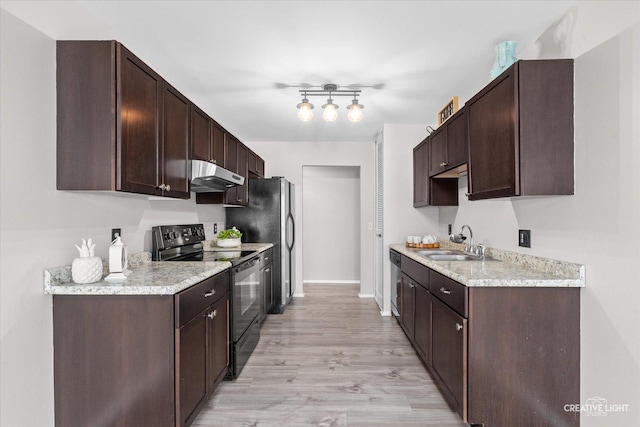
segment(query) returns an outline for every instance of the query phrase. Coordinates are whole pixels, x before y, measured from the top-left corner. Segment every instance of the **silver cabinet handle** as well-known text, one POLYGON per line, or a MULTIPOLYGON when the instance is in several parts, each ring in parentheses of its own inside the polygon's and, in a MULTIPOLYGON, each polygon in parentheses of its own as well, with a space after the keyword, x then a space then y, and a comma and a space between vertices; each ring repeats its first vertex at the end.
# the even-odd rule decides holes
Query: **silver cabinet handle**
POLYGON ((170 191, 171 189, 170 185, 166 185, 165 187, 166 191, 170 191))
POLYGON ((410 283, 410 285, 409 283, 410 288, 414 288, 415 286, 415 285, 410 283))
POLYGON ((205 297, 209 297, 213 296, 216 292, 215 289, 213 289, 210 291, 205 293, 204 296, 205 297))
POLYGON ((463 325, 462 325, 458 323, 456 323, 456 330, 459 331, 463 329, 463 325))
POLYGON ((214 311, 206 315, 210 319, 212 319, 217 316, 217 310, 212 310, 214 311))
POLYGON ((166 190, 164 189, 166 188, 164 184, 162 184, 157 187, 158 188, 162 190, 166 190))
POLYGON ((440 290, 443 294, 451 294, 451 291, 446 289, 447 288, 441 287, 440 290))

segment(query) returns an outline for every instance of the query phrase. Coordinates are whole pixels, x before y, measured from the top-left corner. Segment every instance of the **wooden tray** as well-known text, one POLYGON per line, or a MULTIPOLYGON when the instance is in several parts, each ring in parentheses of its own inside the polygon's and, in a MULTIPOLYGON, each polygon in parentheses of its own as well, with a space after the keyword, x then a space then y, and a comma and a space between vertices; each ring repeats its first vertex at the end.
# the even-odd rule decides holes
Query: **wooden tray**
POLYGON ((437 243, 426 244, 410 243, 405 243, 405 246, 409 248, 426 249, 438 248, 440 247, 439 243, 435 242, 437 243))

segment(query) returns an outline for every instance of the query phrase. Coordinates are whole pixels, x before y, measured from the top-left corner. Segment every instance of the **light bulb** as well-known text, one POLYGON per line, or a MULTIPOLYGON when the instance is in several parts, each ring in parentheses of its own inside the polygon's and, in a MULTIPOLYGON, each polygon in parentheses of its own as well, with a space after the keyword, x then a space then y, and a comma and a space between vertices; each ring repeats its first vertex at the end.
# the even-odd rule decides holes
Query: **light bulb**
POLYGON ((301 121, 305 122, 309 121, 313 118, 313 114, 312 109, 313 109, 313 105, 309 103, 307 99, 305 98, 302 103, 298 104, 297 106, 299 110, 297 116, 301 121))
POLYGON ((336 109, 338 107, 331 101, 333 100, 329 99, 326 104, 321 107, 325 110, 324 111, 322 116, 325 121, 327 121, 331 122, 336 120, 338 116, 336 109))
POLYGON ((357 100, 354 99, 349 107, 349 112, 347 116, 348 120, 352 122, 357 122, 361 121, 363 117, 362 108, 364 108, 364 106, 359 105, 357 100))

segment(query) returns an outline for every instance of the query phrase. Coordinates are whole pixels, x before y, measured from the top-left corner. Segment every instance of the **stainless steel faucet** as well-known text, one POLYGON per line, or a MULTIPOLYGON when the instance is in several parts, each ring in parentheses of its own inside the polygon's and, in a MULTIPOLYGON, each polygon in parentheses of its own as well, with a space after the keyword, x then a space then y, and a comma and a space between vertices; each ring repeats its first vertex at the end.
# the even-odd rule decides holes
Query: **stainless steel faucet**
POLYGON ((465 227, 468 229, 469 233, 469 245, 472 246, 473 246, 473 234, 471 228, 467 225, 466 224, 462 226, 460 231, 460 235, 463 236, 463 231, 465 227))
POLYGON ((454 234, 450 235, 450 241, 457 243, 464 243, 465 247, 464 250, 465 252, 475 256, 480 257, 484 260, 485 256, 485 248, 482 244, 476 245, 473 244, 473 233, 471 227, 466 224, 462 226, 459 234, 455 235, 454 234), (465 226, 468 230, 469 234, 469 242, 465 244, 465 241, 467 238, 463 233, 465 226))

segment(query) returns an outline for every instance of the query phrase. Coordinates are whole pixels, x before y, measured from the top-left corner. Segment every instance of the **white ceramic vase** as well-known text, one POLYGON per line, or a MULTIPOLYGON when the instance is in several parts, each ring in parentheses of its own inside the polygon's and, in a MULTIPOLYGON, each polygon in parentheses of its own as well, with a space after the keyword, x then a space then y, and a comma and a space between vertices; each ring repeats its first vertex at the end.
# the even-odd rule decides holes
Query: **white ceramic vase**
POLYGON ((85 284, 97 282, 102 278, 103 266, 101 258, 97 257, 82 257, 80 258, 75 258, 72 263, 71 270, 72 268, 72 280, 78 284, 85 284))

